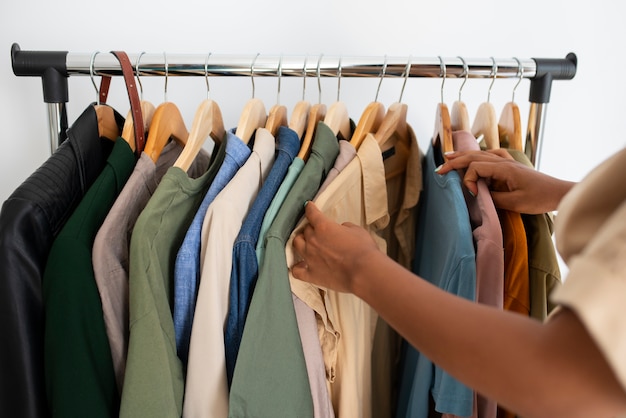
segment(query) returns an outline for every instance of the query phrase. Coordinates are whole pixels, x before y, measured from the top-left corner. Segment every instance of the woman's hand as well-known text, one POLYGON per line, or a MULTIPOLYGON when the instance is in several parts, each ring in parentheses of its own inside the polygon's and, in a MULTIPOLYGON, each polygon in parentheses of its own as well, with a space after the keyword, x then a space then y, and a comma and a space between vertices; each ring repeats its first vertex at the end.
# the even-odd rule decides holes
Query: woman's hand
POLYGON ((302 231, 293 239, 293 247, 302 260, 291 268, 295 278, 341 292, 354 292, 354 280, 360 271, 360 265, 371 256, 380 252, 374 240, 366 230, 351 223, 338 224, 327 217, 317 208, 313 202, 308 202, 305 208, 305 214, 309 222, 302 231))
POLYGON ((437 168, 437 173, 443 175, 455 169, 465 169, 463 183, 473 195, 478 194, 477 182, 479 178, 485 179, 489 188, 496 207, 521 213, 538 214, 552 211, 556 209, 563 196, 573 187, 575 183, 561 180, 539 172, 523 164, 516 161, 505 150, 455 152, 447 155, 448 161, 437 168))

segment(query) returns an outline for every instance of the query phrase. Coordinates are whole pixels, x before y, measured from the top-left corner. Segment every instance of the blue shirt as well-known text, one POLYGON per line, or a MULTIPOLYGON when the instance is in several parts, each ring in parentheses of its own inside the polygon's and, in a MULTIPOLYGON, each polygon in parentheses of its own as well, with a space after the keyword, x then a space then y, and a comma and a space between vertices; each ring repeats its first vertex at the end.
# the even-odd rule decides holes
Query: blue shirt
MULTIPOLYGON (((470 300, 475 300, 476 284, 476 269, 474 244, 468 211, 461 186, 461 179, 455 170, 442 176, 434 172, 436 166, 441 162, 440 151, 431 146, 424 159, 423 170, 424 187, 420 199, 420 210, 417 229, 416 251, 413 268, 416 274, 444 290, 470 300)), ((428 418, 429 395, 433 396, 436 412, 461 416, 471 416, 473 405, 473 391, 433 364, 429 359, 407 344, 405 362, 403 366, 397 418, 406 417, 428 418)), ((461 346, 450 349, 463 349, 461 346)))
POLYGON ((174 273, 174 305, 173 314, 177 353, 185 369, 187 364, 192 325, 201 271, 200 266, 201 230, 204 219, 209 206, 218 194, 228 183, 250 155, 251 151, 247 145, 231 131, 227 131, 225 138, 225 157, 200 206, 194 217, 176 257, 174 273))
POLYGON ((229 301, 229 308, 224 335, 225 341, 226 364, 228 381, 230 386, 243 331, 246 316, 258 274, 258 264, 256 256, 256 246, 264 216, 284 178, 290 165, 300 149, 300 140, 296 132, 286 127, 280 127, 277 136, 276 156, 273 166, 246 217, 234 244, 233 251, 233 260, 230 280, 229 301))

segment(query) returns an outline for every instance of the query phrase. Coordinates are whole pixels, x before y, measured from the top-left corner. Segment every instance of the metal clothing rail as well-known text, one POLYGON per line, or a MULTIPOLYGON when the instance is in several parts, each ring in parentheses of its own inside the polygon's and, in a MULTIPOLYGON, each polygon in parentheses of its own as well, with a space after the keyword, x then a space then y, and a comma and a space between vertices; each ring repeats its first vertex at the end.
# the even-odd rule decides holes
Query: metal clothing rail
MULTIPOLYGON (((156 53, 128 53, 130 60, 135 63, 134 70, 142 76, 175 76, 314 77, 378 77, 382 77, 479 78, 526 78, 531 80, 529 93, 530 109, 526 142, 526 152, 538 168, 547 106, 550 96, 552 80, 570 80, 576 75, 577 57, 572 52, 564 58, 538 58, 520 59, 441 57, 376 57, 292 55, 244 55, 156 53)), ((23 51, 16 42, 11 49, 12 65, 15 76, 34 76, 42 78, 44 101, 48 106, 51 142, 54 150, 67 127, 65 105, 69 96, 67 79, 71 76, 122 76, 120 64, 111 53, 75 53, 64 51, 23 51)))

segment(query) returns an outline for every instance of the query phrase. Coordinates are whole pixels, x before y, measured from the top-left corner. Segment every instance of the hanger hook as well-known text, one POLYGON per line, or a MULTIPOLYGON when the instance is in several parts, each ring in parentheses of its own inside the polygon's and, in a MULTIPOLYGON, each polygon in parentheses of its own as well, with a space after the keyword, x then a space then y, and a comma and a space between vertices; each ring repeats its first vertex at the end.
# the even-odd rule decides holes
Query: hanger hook
POLYGON ((143 100, 143 87, 140 78, 140 61, 141 57, 145 54, 145 51, 142 51, 138 56, 136 62, 135 69, 137 81, 138 84, 140 89, 140 100, 143 100))
POLYGON ((523 77, 523 67, 521 61, 516 57, 514 57, 518 64, 518 80, 513 89, 512 94, 512 102, 516 101, 515 100, 515 93, 517 88, 521 82, 523 77))
POLYGON ((317 74, 318 88, 318 103, 321 104, 321 79, 320 66, 323 55, 324 54, 320 54, 317 65, 317 71, 316 69, 317 74))
POLYGON ((169 70, 166 51, 163 52, 164 60, 165 77, 164 90, 164 101, 167 102, 167 94, 168 82, 169 70))
POLYGON ((96 84, 94 77, 95 73, 94 68, 94 64, 96 55, 99 54, 99 51, 95 51, 92 55, 90 61, 90 68, 89 66, 90 72, 90 78, 96 92, 97 98, 96 102, 99 106, 100 102, 100 97, 99 90, 96 84))
POLYGON ((440 77, 442 77, 441 90, 441 102, 443 105, 444 101, 444 86, 447 75, 447 71, 446 66, 442 57, 438 55, 438 57, 440 61, 440 77))
POLYGON ((212 54, 213 53, 209 52, 205 60, 204 71, 205 69, 205 81, 207 89, 207 100, 211 99, 210 98, 210 90, 208 72, 208 63, 209 59, 212 54))
POLYGON ((383 68, 382 69, 380 78, 374 101, 377 101, 378 99, 379 94, 383 79, 386 74, 387 62, 387 55, 385 55, 384 58, 383 68))
POLYGON ((412 63, 411 62, 412 58, 410 54, 408 60, 404 73, 404 79, 400 94, 399 101, 400 102, 402 102, 402 99, 407 80, 410 73, 412 63))
POLYGON ((305 98, 306 84, 307 72, 307 68, 308 54, 306 54, 305 57, 303 68, 303 82, 302 99, 304 102, 305 98))
POLYGON ((254 72, 254 65, 260 53, 257 53, 252 62, 250 66, 250 72, 252 88, 252 98, 256 97, 255 96, 255 91, 254 72))
POLYGON ((461 96, 462 90, 469 76, 469 68, 466 62, 463 57, 459 56, 458 57, 462 62, 463 67, 463 71, 462 75, 464 76, 464 80, 460 87, 459 88, 458 96, 458 100, 461 101, 461 96))
POLYGON ((492 88, 493 85, 496 79, 498 71, 498 69, 495 58, 491 57, 492 63, 493 61, 492 72, 492 80, 489 87, 488 92, 487 102, 490 102, 490 96, 492 88))
POLYGON ((338 75, 337 88, 337 101, 340 101, 341 80, 342 72, 342 57, 340 54, 338 65, 338 70, 337 77, 338 75))
POLYGON ((277 98, 277 104, 280 104, 281 81, 282 75, 282 61, 283 57, 281 52, 279 59, 278 68, 277 74, 278 72, 278 79, 277 98))

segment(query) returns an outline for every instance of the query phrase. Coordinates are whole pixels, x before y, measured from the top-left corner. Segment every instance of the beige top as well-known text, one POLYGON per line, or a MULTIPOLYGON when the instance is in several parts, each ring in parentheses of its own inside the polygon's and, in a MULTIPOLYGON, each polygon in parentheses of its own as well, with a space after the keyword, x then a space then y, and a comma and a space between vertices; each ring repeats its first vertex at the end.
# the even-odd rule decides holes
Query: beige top
POLYGON ((626 389, 626 322, 626 218, 626 149, 623 149, 594 170, 568 193, 560 204, 555 226, 557 247, 563 259, 569 265, 569 274, 565 283, 552 294, 553 301, 569 307, 575 311, 602 352, 621 384, 626 389))

